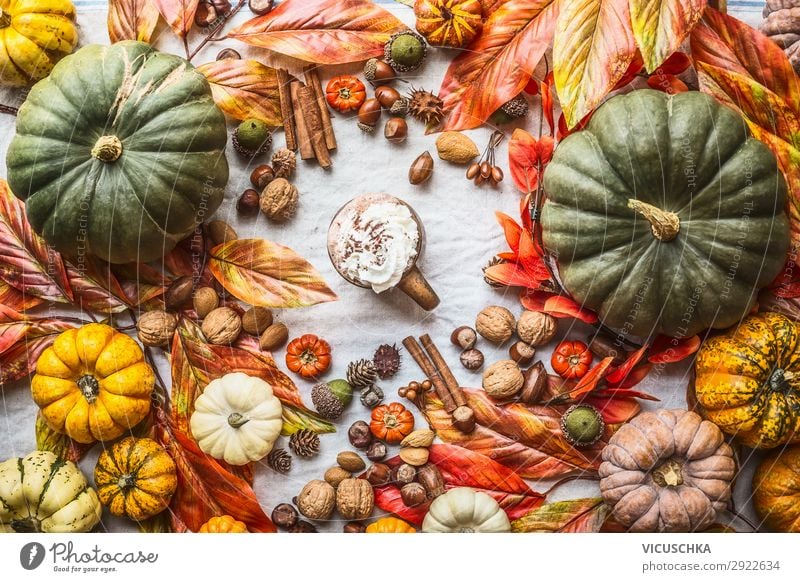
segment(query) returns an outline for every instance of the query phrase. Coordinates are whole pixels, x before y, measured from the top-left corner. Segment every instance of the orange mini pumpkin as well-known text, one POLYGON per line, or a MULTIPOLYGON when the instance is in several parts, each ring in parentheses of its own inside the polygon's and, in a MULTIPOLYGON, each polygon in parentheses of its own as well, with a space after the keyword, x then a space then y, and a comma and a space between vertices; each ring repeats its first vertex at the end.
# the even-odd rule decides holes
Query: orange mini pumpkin
POLYGON ((328 342, 312 334, 306 334, 291 341, 287 347, 286 364, 290 370, 305 378, 314 378, 323 373, 331 366, 331 348, 328 342))
POLYGON ((389 404, 376 407, 372 413, 370 425, 370 429, 373 435, 377 438, 391 444, 396 444, 400 442, 409 434, 413 431, 414 425, 414 419, 413 414, 400 403, 394 402, 389 404))
POLYGON ((482 27, 482 6, 480 0, 415 0, 414 11, 416 18, 416 29, 431 45, 458 48, 462 48, 468 45, 478 34, 482 27))
POLYGON ((385 517, 379 519, 366 527, 366 533, 416 533, 416 529, 408 523, 396 517, 385 517))
POLYGON ((338 112, 343 113, 353 111, 357 111, 366 99, 366 90, 364 85, 357 77, 350 75, 343 75, 332 78, 326 86, 326 99, 329 105, 338 112))
POLYGON ((212 517, 198 529, 198 533, 249 533, 245 523, 237 520, 229 515, 224 515, 212 517))
POLYGON ((753 480, 753 504, 759 517, 770 530, 785 533, 800 533, 800 444, 782 449, 777 449, 764 458, 756 470, 753 480))
POLYGON ((551 359, 551 364, 555 372, 565 379, 579 379, 586 375, 590 367, 593 357, 592 353, 584 342, 578 341, 561 341, 553 352, 551 359))

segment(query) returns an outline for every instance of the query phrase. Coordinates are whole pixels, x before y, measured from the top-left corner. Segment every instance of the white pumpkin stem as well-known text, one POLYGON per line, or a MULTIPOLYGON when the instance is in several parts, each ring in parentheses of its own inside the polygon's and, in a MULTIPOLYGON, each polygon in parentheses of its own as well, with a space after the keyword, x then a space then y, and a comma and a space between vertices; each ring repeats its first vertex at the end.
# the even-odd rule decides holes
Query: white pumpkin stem
POLYGON ((231 427, 235 428, 239 428, 251 420, 238 412, 232 412, 228 417, 228 422, 231 427))
POLYGON ((680 221, 678 215, 672 212, 663 210, 647 203, 634 199, 629 199, 627 206, 640 214, 650 222, 653 236, 660 241, 664 242, 668 242, 674 239, 677 235, 680 229, 680 221))
POLYGON ((91 151, 91 155, 95 158, 106 163, 111 163, 116 161, 121 156, 123 149, 122 144, 118 137, 111 135, 104 135, 99 138, 91 151))

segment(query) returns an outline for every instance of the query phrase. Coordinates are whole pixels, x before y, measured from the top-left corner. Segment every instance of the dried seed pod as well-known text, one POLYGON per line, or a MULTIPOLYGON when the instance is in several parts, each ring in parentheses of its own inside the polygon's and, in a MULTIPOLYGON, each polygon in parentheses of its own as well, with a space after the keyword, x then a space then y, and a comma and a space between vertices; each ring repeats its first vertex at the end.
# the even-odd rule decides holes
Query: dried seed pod
POLYGON ((484 365, 484 354, 479 350, 474 348, 463 351, 460 356, 460 362, 465 368, 471 371, 479 370, 484 365))
POLYGON ((174 280, 164 294, 165 306, 168 310, 179 310, 189 302, 192 297, 193 291, 193 281, 191 276, 185 276, 174 280))
POLYGON ((416 478, 417 474, 417 468, 409 464, 405 463, 398 466, 392 473, 392 480, 401 485, 413 482, 416 478))
POLYGON ((366 465, 362 458, 357 453, 350 451, 342 451, 337 456, 337 462, 340 467, 351 473, 355 473, 365 470, 366 465))
POLYGON ((281 528, 287 529, 293 527, 298 522, 299 516, 297 509, 293 506, 287 503, 281 503, 274 508, 271 514, 271 518, 275 525, 281 528))
POLYGON ((242 316, 242 326, 245 332, 254 335, 261 335, 273 322, 273 315, 270 309, 259 306, 252 306, 242 316))
POLYGON ((234 342, 238 337, 241 331, 241 318, 233 309, 226 307, 218 307, 209 313, 202 322, 201 329, 207 341, 212 344, 219 345, 228 345, 234 342))
POLYGON ((475 162, 468 167, 466 174, 466 178, 469 180, 474 180, 480 173, 481 168, 479 163, 475 162))
POLYGON ((259 339, 259 345, 262 351, 271 351, 283 345, 288 341, 289 331, 285 324, 277 322, 271 325, 262 333, 259 339))
POLYGON ((472 328, 468 326, 460 326, 453 331, 450 338, 452 343, 463 350, 469 350, 473 348, 477 341, 477 332, 472 328))
POLYGON ((417 479, 424 488, 428 499, 432 500, 441 495, 445 492, 445 484, 443 476, 437 466, 431 463, 427 463, 417 470, 417 479))
POLYGON ((509 349, 509 358, 521 366, 527 366, 532 362, 536 354, 536 349, 523 341, 516 341, 509 349))
POLYGON ((419 483, 414 482, 403 485, 400 491, 402 502, 408 507, 414 507, 422 504, 427 501, 427 494, 425 488, 419 483))
POLYGON ((409 182, 413 185, 420 185, 428 181, 432 176, 434 165, 434 161, 431 155, 427 150, 414 160, 409 170, 409 182))
POLYGON ((547 372, 542 361, 538 361, 529 368, 523 372, 524 381, 523 386, 520 392, 520 401, 527 404, 535 404, 539 402, 547 386, 547 372))
POLYGON ((392 474, 391 469, 386 465, 382 463, 375 463, 370 466, 365 475, 367 481, 375 487, 380 487, 390 482, 392 474))

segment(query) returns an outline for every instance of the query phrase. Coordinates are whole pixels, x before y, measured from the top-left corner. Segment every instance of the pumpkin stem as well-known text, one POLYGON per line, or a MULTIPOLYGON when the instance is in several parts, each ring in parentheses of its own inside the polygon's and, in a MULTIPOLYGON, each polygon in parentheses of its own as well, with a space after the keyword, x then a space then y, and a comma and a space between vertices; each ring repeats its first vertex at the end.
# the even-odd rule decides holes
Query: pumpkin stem
POLYGON ((124 474, 119 477, 117 485, 120 490, 125 491, 132 489, 135 485, 135 477, 131 474, 124 474))
POLYGON ((99 383, 95 377, 87 374, 81 377, 77 380, 77 384, 88 403, 93 403, 97 398, 99 391, 99 383))
POLYGON ((392 429, 396 428, 399 425, 397 417, 393 414, 388 413, 384 415, 383 420, 385 426, 392 429))
POLYGON ((91 151, 91 155, 95 158, 107 163, 115 162, 121 155, 123 150, 121 141, 115 135, 104 135, 99 138, 91 151))
POLYGON ((647 203, 634 199, 629 199, 627 206, 640 214, 650 222, 653 236, 660 241, 664 242, 668 242, 674 239, 677 235, 680 229, 680 221, 678 215, 672 212, 663 210, 647 203))
POLYGON ((40 533, 42 532, 40 520, 32 516, 26 517, 28 518, 17 520, 13 520, 10 522, 10 526, 13 531, 17 533, 40 533))
POLYGON ((673 486, 674 488, 683 484, 682 465, 677 461, 673 459, 669 459, 654 469, 652 472, 653 481, 658 485, 662 487, 673 486))
POLYGON ((237 412, 232 412, 228 417, 228 423, 231 427, 235 428, 239 428, 245 424, 250 421, 250 419, 237 412))
POLYGON ((11 21, 11 17, 7 14, 0 7, 0 29, 10 26, 11 21))
POLYGON ((772 373, 768 381, 769 387, 773 392, 788 393, 791 389, 790 381, 791 382, 795 379, 795 375, 793 372, 787 371, 781 368, 776 368, 772 373))

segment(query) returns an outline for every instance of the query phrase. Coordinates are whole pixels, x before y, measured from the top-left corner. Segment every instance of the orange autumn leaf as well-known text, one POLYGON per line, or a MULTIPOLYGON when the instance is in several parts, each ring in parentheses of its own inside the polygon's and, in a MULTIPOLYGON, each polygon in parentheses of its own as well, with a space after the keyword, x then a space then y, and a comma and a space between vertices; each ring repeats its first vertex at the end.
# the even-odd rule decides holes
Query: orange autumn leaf
POLYGON ((236 298, 251 305, 275 308, 290 308, 303 307, 336 300, 337 296, 328 286, 313 266, 289 248, 263 239, 237 239, 217 246, 211 249, 208 264, 209 269, 222 286, 236 298))
POLYGON ((560 501, 546 504, 534 509, 525 515, 511 521, 511 531, 517 533, 535 532, 596 533, 600 531, 610 512, 610 508, 602 498, 585 498, 560 501))
POLYGON ((383 55, 384 45, 393 34, 408 29, 405 25, 388 11, 369 0, 286 0, 269 13, 249 20, 231 31, 227 36, 267 50, 305 61, 321 65, 328 65, 358 62, 383 55))
POLYGON ((181 38, 185 39, 194 24, 194 18, 199 4, 199 0, 152 0, 165 20, 173 31, 181 38))
POLYGON ((595 109, 623 76, 636 55, 637 50, 630 19, 629 0, 573 0, 562 4, 557 21, 553 52, 553 64, 555 84, 568 126, 572 127, 587 114, 595 109))
POLYGON ((111 43, 127 40, 137 40, 141 42, 149 43, 155 30, 159 17, 159 10, 154 0, 109 0, 108 19, 108 32, 111 43))
POLYGON ((258 118, 271 127, 281 126, 282 122, 277 75, 276 70, 266 66, 255 60, 235 59, 223 59, 199 66, 197 70, 204 75, 210 84, 214 101, 223 112, 237 120, 243 120, 249 118, 258 118))
POLYGON ((23 293, 10 285, 4 281, 0 280, 0 305, 8 307, 18 312, 23 312, 41 304, 44 300, 29 294, 23 293))
POLYGON ((639 47, 647 72, 653 72, 672 54, 677 51, 702 16, 707 4, 707 0, 650 0, 644 1, 630 0, 630 13, 633 34, 639 47))
POLYGON ((558 318, 572 318, 579 319, 585 323, 592 324, 596 323, 599 319, 596 313, 580 305, 570 297, 543 290, 535 290, 527 289, 523 291, 520 299, 523 306, 527 310, 544 312, 558 318))
POLYGON ((445 111, 449 114, 444 126, 445 130, 464 130, 480 126, 502 105, 519 94, 529 81, 534 70, 549 46, 554 33, 559 3, 554 0, 508 0, 497 6, 487 19, 480 34, 450 65, 445 75, 439 94, 444 103, 445 111))
POLYGON ((546 135, 537 140, 534 136, 520 128, 516 128, 513 133, 508 145, 509 169, 516 186, 521 192, 526 194, 536 190, 540 175, 552 157, 555 145, 553 138, 546 135))

